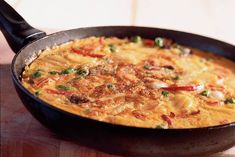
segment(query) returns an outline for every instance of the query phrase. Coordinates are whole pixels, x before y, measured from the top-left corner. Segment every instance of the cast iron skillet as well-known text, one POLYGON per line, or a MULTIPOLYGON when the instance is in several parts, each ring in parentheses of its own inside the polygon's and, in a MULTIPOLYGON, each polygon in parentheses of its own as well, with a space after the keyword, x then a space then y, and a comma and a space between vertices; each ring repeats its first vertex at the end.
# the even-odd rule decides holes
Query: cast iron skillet
POLYGON ((153 39, 157 36, 166 37, 170 38, 181 44, 198 48, 203 50, 210 51, 235 61, 235 46, 213 39, 193 34, 170 30, 154 28, 125 26, 98 27, 82 28, 64 31, 49 35, 32 27, 4 1, 0 0, 0 23, 1 29, 9 44, 13 51, 17 53, 13 59, 11 69, 12 79, 17 92, 23 103, 33 116, 45 126, 62 136, 73 140, 90 147, 113 154, 129 156, 143 156, 148 157, 155 156, 163 157, 190 156, 214 153, 227 149, 235 145, 235 123, 232 123, 218 126, 192 129, 156 129, 129 127, 120 125, 115 125, 108 123, 93 120, 69 113, 52 106, 36 97, 23 87, 20 81, 20 77, 25 65, 29 63, 31 58, 35 56, 38 51, 56 44, 60 44, 78 38, 82 38, 92 36, 105 36, 130 37, 134 35, 139 35, 145 38, 153 39))

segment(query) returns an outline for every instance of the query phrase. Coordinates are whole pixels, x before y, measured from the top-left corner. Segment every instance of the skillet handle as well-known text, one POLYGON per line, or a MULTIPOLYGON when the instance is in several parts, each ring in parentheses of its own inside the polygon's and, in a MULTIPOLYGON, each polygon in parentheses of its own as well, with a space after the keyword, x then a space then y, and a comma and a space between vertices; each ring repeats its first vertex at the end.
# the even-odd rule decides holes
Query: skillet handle
POLYGON ((46 33, 37 29, 34 28, 27 23, 12 7, 3 0, 0 0, 0 28, 8 43, 12 50, 16 53, 22 48, 30 42, 32 41, 43 37, 46 36, 46 33))

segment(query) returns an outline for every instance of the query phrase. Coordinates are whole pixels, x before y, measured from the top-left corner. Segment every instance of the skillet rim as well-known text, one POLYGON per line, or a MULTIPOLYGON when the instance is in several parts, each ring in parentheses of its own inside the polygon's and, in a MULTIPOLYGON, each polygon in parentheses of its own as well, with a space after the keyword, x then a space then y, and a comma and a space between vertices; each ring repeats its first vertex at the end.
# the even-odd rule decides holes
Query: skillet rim
POLYGON ((111 126, 118 127, 124 129, 133 129, 153 131, 163 130, 168 132, 169 131, 189 131, 189 132, 193 131, 208 130, 221 129, 229 127, 235 127, 235 122, 219 125, 203 127, 195 128, 170 128, 166 129, 152 128, 140 127, 124 125, 111 123, 90 118, 81 116, 64 110, 50 104, 44 101, 28 91, 22 84, 17 73, 15 69, 15 65, 17 58, 22 51, 32 44, 42 40, 44 40, 52 36, 57 36, 57 34, 69 32, 74 31, 80 31, 92 29, 97 29, 118 28, 131 28, 136 29, 134 28, 145 29, 153 29, 166 32, 169 31, 182 34, 186 34, 195 37, 203 38, 212 41, 223 44, 223 45, 230 46, 235 48, 235 45, 216 39, 209 37, 208 37, 201 35, 188 32, 169 29, 159 28, 155 27, 135 26, 123 26, 120 25, 116 26, 105 26, 85 27, 77 28, 64 30, 49 34, 39 39, 37 39, 29 43, 20 49, 14 57, 11 63, 11 75, 12 79, 16 85, 20 88, 21 92, 23 92, 35 101, 40 103, 40 105, 44 105, 44 106, 57 111, 68 116, 70 116, 74 118, 79 118, 93 122, 99 123, 101 125, 105 125, 111 127, 111 126))

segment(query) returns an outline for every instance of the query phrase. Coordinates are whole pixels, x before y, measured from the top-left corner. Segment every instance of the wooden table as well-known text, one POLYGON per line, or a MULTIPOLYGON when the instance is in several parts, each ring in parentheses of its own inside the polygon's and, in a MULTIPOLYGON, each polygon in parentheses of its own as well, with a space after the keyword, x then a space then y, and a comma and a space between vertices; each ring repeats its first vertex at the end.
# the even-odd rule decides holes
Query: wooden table
MULTIPOLYGON (((55 157, 57 156, 62 157, 114 157, 116 156, 107 154, 76 144, 63 140, 59 138, 52 132, 43 126, 35 119, 31 115, 26 109, 21 102, 13 86, 10 74, 10 66, 14 53, 10 49, 1 33, 0 36, 0 53, 1 51, 0 61, 1 65, 0 84, 1 119, 1 157, 55 157)), ((216 154, 210 157, 235 157, 235 147, 227 151, 216 154)))

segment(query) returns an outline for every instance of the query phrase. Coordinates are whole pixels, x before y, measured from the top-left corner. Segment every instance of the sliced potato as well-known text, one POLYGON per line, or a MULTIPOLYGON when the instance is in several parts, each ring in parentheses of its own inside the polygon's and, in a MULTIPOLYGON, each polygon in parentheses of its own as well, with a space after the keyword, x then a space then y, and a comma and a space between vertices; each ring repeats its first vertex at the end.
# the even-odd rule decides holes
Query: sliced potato
POLYGON ((196 102, 193 97, 188 94, 184 93, 178 93, 180 94, 176 94, 174 98, 174 106, 178 112, 189 114, 193 112, 197 111, 197 106, 196 102))

